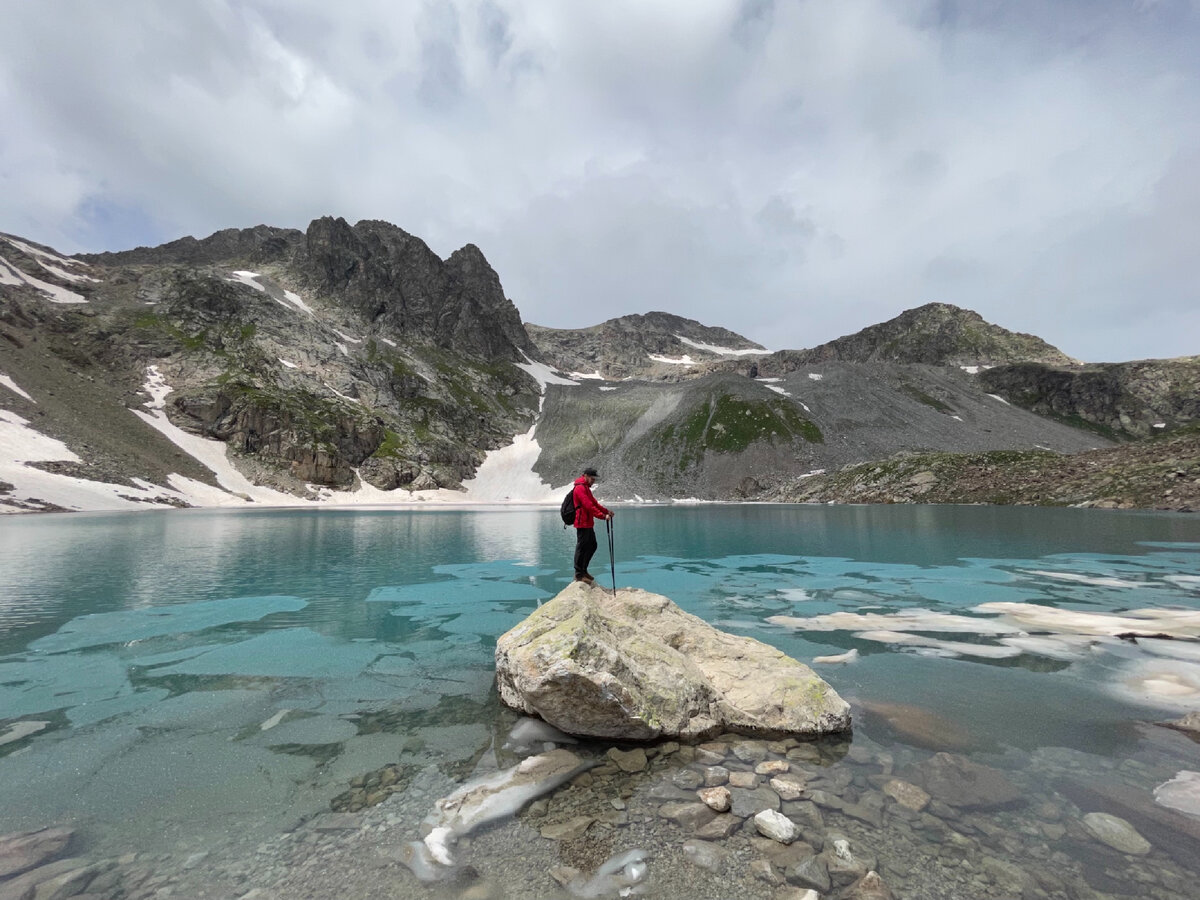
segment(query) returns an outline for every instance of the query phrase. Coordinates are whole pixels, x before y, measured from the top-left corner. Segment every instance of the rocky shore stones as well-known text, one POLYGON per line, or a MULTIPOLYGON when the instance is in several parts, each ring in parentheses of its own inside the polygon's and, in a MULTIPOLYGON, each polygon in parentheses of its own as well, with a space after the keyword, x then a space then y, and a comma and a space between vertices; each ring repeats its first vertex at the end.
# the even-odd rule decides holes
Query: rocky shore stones
POLYGON ((853 885, 846 896, 846 900, 894 900, 894 895, 876 871, 870 871, 853 885))
POLYGON ((807 666, 752 638, 728 635, 682 610, 665 597, 629 587, 613 594, 577 581, 500 638, 495 653, 499 695, 509 707, 541 718, 567 733, 628 740, 648 740, 670 736, 697 738, 725 732, 771 736, 813 736, 850 729, 850 706, 807 666))
POLYGON ((806 782, 803 777, 793 774, 784 774, 770 779, 769 785, 780 797, 784 801, 792 801, 800 799, 804 795, 806 788, 806 782))
POLYGON ((775 810, 767 809, 756 814, 753 819, 755 826, 762 835, 783 844, 790 844, 800 837, 800 830, 790 819, 775 810))
POLYGON ((632 773, 644 770, 647 764, 647 757, 644 749, 639 748, 629 751, 624 751, 614 748, 608 751, 608 758, 623 772, 632 773))
POLYGON ((723 786, 718 786, 704 789, 698 792, 701 799, 707 806, 717 812, 728 812, 731 806, 731 795, 729 789, 723 786))

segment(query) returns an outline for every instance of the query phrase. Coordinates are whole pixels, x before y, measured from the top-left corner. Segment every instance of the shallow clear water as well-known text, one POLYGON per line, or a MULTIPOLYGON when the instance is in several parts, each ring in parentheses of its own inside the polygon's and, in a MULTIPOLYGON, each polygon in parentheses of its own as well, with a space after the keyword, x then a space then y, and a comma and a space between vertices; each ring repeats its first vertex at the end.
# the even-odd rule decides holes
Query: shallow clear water
MULTIPOLYGON (((214 846, 223 839, 265 840, 323 809, 358 775, 400 760, 436 768, 449 785, 462 779, 514 721, 495 701, 491 666, 495 639, 568 581, 573 539, 550 510, 185 511, 0 518, 0 739, 16 721, 47 722, 39 734, 0 745, 0 833, 58 822, 76 823, 93 851, 115 854, 129 848, 167 852, 214 846)), ((1200 706, 1200 658, 1179 641, 1120 642, 984 658, 942 641, 998 646, 995 635, 923 631, 920 646, 863 638, 863 629, 812 631, 770 623, 767 617, 925 610, 997 618, 972 609, 989 602, 1030 603, 1094 613, 1149 608, 1200 609, 1200 519, 1166 514, 976 507, 807 507, 746 505, 626 509, 616 518, 617 582, 661 593, 717 626, 774 644, 802 661, 857 649, 857 662, 816 668, 856 709, 852 747, 914 763, 942 746, 1049 781, 1071 770, 1102 780, 1131 759, 1141 767, 1120 776, 1148 792, 1165 773, 1200 768, 1198 747, 1176 732, 1144 726, 1200 706), (1182 684, 1166 700, 1143 691, 1147 671, 1163 670, 1182 684), (932 712, 934 724, 914 728, 908 705, 932 712)), ((592 572, 609 583, 604 533, 592 572)), ((1167 878, 1154 896, 1186 896, 1167 878)))

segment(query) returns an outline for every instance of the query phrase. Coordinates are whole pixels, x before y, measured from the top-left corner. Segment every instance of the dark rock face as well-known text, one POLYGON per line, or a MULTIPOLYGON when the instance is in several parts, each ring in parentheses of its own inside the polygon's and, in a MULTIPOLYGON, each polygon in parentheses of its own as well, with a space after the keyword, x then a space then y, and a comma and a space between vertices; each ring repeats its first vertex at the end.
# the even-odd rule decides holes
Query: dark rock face
POLYGON ((1153 360, 1069 368, 1032 363, 999 367, 980 373, 980 381, 989 390, 1037 414, 1069 419, 1081 424, 1095 426, 1103 432, 1114 436, 1141 437, 1200 421, 1200 357, 1171 360, 1153 360))
POLYGON ((354 483, 353 469, 368 458, 382 443, 385 430, 382 421, 357 418, 313 397, 302 407, 288 404, 286 398, 273 398, 249 391, 220 390, 211 399, 179 398, 174 407, 197 424, 204 434, 226 442, 237 452, 275 458, 289 463, 291 474, 302 482, 345 487, 354 483))
POLYGON ((490 359, 518 359, 520 351, 535 352, 514 305, 505 297, 498 277, 476 246, 468 244, 443 262, 419 239, 386 222, 366 221, 352 227, 344 220, 325 217, 312 222, 306 236, 306 268, 314 288, 322 293, 338 297, 370 321, 380 320, 406 335, 428 338, 445 347, 490 359))
POLYGON ((947 304, 931 303, 905 312, 893 319, 808 350, 784 352, 793 366, 837 360, 851 362, 870 362, 877 361, 942 365, 993 365, 1022 361, 1035 361, 1058 365, 1071 365, 1076 361, 1034 335, 1012 332, 987 322, 975 312, 947 304))

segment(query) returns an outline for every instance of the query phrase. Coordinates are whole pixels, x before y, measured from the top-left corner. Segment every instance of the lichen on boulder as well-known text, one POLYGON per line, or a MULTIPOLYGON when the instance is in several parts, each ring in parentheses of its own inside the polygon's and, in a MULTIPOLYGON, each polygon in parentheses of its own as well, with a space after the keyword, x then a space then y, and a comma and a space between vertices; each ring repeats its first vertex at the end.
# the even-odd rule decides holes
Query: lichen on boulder
POLYGON ((579 581, 569 586, 497 640, 496 655, 497 683, 501 701, 517 710, 541 718, 569 734, 642 741, 671 737, 697 739, 728 731, 751 735, 811 737, 850 729, 850 706, 809 667, 754 639, 727 634, 683 610, 666 597, 626 587, 615 594, 579 581))

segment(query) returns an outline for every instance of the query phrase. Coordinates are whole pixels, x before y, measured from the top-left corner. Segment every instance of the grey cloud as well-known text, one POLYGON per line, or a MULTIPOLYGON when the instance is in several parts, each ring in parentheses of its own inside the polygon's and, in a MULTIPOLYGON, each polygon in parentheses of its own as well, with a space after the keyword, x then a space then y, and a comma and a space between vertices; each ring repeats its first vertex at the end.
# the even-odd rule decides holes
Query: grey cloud
POLYGON ((460 99, 464 88, 459 51, 461 37, 458 14, 454 6, 438 2, 426 2, 418 23, 418 31, 422 37, 421 58, 422 72, 418 93, 419 97, 430 109, 440 110, 453 105, 460 99))
POLYGON ((779 235, 789 235, 805 239, 813 238, 818 228, 811 218, 800 216, 790 202, 780 195, 775 194, 764 204, 755 217, 756 221, 770 232, 779 235))
POLYGON ((316 215, 391 219, 445 255, 469 241, 481 246, 526 317, 547 325, 587 325, 609 316, 658 307, 732 328, 773 346, 806 346, 845 334, 931 299, 959 303, 1011 328, 1039 333, 1073 355, 1092 359, 1194 353, 1196 263, 1189 234, 1200 213, 1196 156, 1200 151, 1200 12, 1187 2, 892 0, 722 0, 676 7, 623 0, 590 5, 481 0, 399 4, 370 0, 335 8, 320 0, 241 0, 235 3, 10 3, 0 42, 0 227, 69 250, 113 249, 262 222, 302 228, 316 215))

